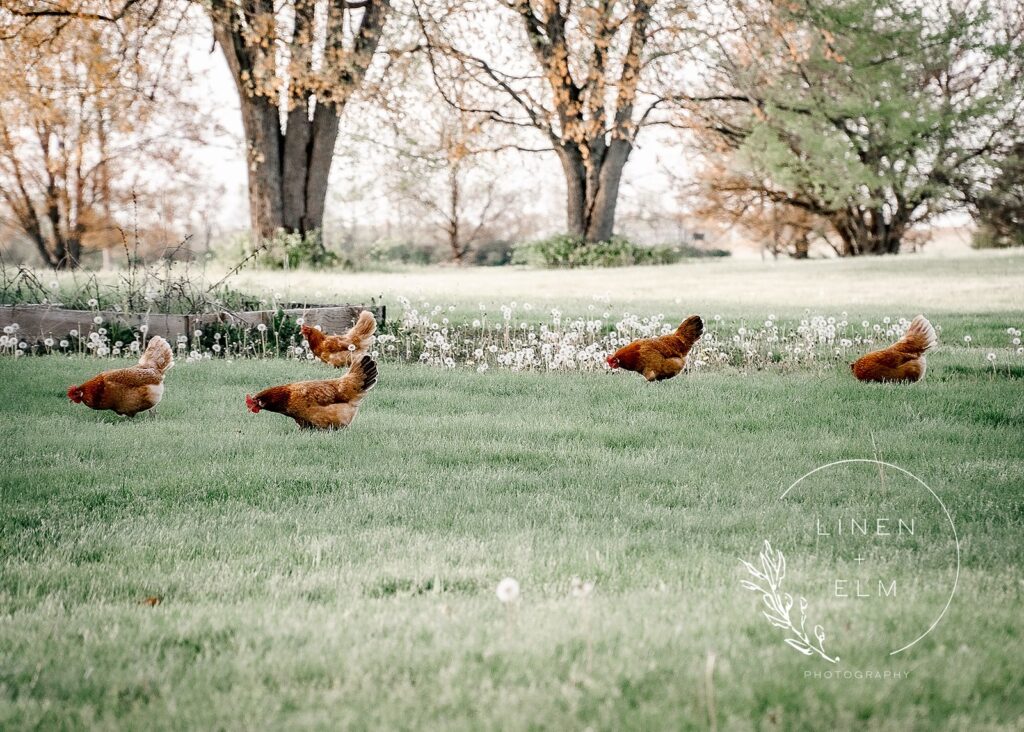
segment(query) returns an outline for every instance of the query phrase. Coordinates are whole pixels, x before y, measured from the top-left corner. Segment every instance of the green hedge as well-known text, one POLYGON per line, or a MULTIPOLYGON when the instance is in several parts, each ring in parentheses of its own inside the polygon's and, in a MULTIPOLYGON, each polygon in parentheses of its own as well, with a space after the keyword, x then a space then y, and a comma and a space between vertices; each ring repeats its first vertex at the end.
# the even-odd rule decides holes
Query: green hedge
POLYGON ((583 267, 610 267, 640 265, 671 264, 687 258, 729 256, 729 252, 721 249, 704 250, 686 244, 664 245, 649 247, 638 245, 622 237, 615 237, 605 242, 587 243, 580 238, 562 234, 536 241, 520 244, 515 248, 512 263, 544 267, 568 268, 583 267))

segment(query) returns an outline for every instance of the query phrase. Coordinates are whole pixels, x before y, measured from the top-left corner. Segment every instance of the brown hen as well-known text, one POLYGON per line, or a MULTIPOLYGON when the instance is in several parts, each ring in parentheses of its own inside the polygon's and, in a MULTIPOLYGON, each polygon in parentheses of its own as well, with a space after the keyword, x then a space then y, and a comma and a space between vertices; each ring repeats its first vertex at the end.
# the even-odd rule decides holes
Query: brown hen
POLYGON ((159 336, 154 336, 135 367, 105 371, 80 385, 70 387, 66 394, 73 403, 82 403, 94 410, 111 410, 118 414, 129 417, 155 407, 162 398, 164 390, 163 382, 166 371, 173 366, 173 353, 167 341, 159 336))
POLYGON ((254 396, 246 395, 246 405, 251 412, 256 414, 263 410, 279 413, 292 418, 301 429, 338 429, 349 426, 355 418, 361 401, 377 380, 377 366, 370 356, 364 356, 361 360, 351 366, 346 375, 336 379, 298 382, 267 388, 254 396))
POLYGON ((699 316, 693 315, 684 320, 674 333, 656 338, 639 339, 621 348, 607 359, 608 365, 613 369, 617 368, 637 372, 649 381, 662 380, 672 378, 683 370, 688 353, 703 333, 703 321, 699 316))
POLYGON ((926 352, 936 345, 937 339, 934 328, 923 315, 918 315, 911 323, 904 337, 888 348, 866 354, 851 365, 852 372, 859 381, 882 382, 915 382, 923 378, 926 372, 926 352))
POLYGON ((358 363, 372 349, 377 323, 371 311, 364 310, 359 315, 353 326, 344 335, 327 335, 316 329, 307 325, 301 326, 302 333, 308 342, 311 351, 322 361, 336 368, 358 363))

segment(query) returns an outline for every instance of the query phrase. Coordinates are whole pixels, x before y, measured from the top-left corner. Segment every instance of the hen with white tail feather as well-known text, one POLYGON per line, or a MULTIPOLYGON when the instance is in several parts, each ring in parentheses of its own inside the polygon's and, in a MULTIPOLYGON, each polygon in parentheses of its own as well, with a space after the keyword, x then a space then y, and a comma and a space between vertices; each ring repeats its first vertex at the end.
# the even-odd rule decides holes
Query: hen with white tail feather
POLYGON ((867 354, 852 364, 851 369, 855 377, 861 381, 886 382, 916 382, 924 377, 926 370, 926 352, 936 346, 937 338, 933 325, 922 315, 918 315, 911 323, 905 335, 898 341, 888 348, 867 354))
POLYGON ((82 403, 94 410, 111 410, 121 415, 132 417, 137 413, 151 409, 162 400, 164 375, 173 365, 173 352, 168 342, 162 337, 154 336, 135 367, 105 371, 80 385, 69 387, 67 397, 74 403, 82 403))

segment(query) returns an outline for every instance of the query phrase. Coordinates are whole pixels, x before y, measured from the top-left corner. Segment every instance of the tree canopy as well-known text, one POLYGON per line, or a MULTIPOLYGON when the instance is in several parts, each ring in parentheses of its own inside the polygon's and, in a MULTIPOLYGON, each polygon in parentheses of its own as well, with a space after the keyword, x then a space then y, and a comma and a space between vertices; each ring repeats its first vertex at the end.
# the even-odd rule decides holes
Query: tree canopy
POLYGON ((788 0, 733 4, 736 28, 718 36, 710 61, 711 74, 703 94, 687 99, 689 115, 709 154, 727 157, 734 191, 753 191, 778 204, 798 208, 831 224, 830 242, 841 256, 895 253, 909 229, 963 204, 963 182, 977 180, 984 165, 1007 154, 1024 122, 1022 31, 1020 17, 996 3, 953 0, 929 5, 892 0, 788 0), (736 176, 747 180, 747 186, 736 186, 736 176))

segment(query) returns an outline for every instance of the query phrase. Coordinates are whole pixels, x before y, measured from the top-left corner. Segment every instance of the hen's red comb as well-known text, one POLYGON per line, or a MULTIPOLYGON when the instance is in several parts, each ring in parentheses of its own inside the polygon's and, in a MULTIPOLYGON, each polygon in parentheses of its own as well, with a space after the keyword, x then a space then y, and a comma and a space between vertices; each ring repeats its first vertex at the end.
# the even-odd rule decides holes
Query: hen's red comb
POLYGON ((260 411, 260 407, 252 396, 247 394, 246 397, 246 405, 249 410, 250 411, 255 414, 260 411))

